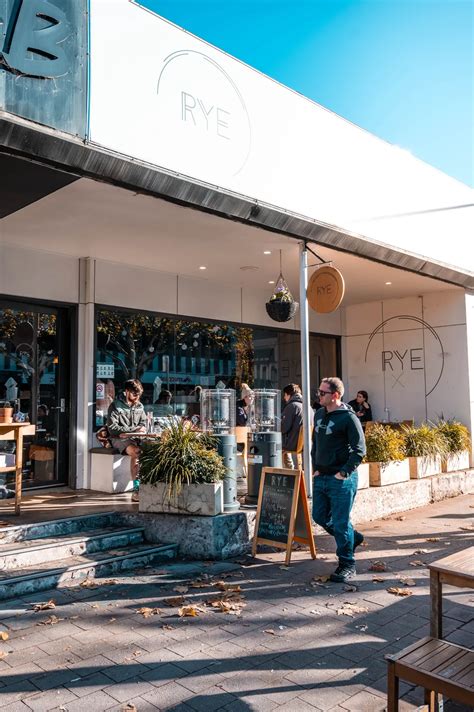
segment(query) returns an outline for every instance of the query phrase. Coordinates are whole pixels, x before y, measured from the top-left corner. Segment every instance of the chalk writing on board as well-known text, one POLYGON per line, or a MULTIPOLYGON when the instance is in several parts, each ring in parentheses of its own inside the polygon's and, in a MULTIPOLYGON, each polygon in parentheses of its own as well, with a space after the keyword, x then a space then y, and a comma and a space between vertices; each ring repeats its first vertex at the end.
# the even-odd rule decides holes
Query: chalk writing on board
POLYGON ((288 539, 291 517, 293 497, 295 487, 296 479, 293 475, 289 476, 282 474, 265 473, 265 478, 263 486, 263 492, 258 531, 258 537, 264 539, 286 543, 288 539))

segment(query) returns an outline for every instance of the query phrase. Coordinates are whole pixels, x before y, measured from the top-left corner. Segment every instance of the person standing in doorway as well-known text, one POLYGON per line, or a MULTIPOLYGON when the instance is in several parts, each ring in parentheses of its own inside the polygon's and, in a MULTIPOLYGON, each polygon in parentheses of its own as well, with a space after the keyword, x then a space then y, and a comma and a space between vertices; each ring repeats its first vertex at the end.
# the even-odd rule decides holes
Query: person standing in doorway
POLYGON ((133 433, 146 433, 146 414, 140 399, 143 392, 143 387, 139 380, 135 379, 125 381, 123 394, 113 401, 108 410, 107 427, 112 446, 117 449, 120 453, 129 455, 131 459, 131 477, 133 484, 132 501, 138 501, 139 495, 139 456, 141 451, 138 438, 133 438, 133 433))
POLYGON ((322 378, 319 389, 320 407, 315 415, 313 436, 312 459, 314 473, 313 496, 313 520, 335 538, 338 566, 330 577, 332 582, 344 582, 356 575, 354 551, 364 540, 364 536, 353 528, 350 518, 352 508, 358 485, 357 469, 366 452, 365 439, 360 422, 351 407, 342 402, 344 391, 344 383, 337 377, 322 378))
MULTIPOLYGON (((285 468, 294 469, 295 466, 292 453, 296 453, 300 431, 303 426, 303 400, 300 386, 294 383, 290 383, 283 388, 283 399, 285 404, 282 411, 281 421, 282 443, 282 450, 283 464, 285 468)), ((298 469, 302 469, 301 454, 297 455, 298 469)), ((310 415, 310 422, 314 414, 311 410, 310 415)))

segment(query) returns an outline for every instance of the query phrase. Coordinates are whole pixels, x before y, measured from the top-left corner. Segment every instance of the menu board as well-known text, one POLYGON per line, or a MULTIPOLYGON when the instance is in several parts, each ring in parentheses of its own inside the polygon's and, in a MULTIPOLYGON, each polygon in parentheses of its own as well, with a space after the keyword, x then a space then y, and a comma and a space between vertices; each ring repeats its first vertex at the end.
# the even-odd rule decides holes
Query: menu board
POLYGON ((304 543, 310 547, 312 558, 316 558, 316 550, 312 533, 311 521, 306 493, 303 472, 294 470, 277 468, 264 468, 262 472, 257 510, 257 515, 253 547, 254 557, 259 543, 287 549, 286 564, 290 561, 293 541, 304 543))

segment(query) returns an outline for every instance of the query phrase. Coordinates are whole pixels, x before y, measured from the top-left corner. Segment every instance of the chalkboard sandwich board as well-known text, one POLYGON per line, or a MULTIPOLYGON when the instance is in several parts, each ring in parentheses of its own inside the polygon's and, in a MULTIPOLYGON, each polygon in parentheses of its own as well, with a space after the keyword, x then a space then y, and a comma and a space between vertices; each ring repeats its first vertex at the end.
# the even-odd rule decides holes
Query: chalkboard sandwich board
POLYGON ((290 563, 292 546, 293 542, 303 543, 309 546, 312 558, 316 558, 316 548, 314 542, 303 471, 268 467, 262 469, 257 509, 256 523, 252 549, 253 556, 255 557, 258 543, 286 549, 286 566, 290 563))

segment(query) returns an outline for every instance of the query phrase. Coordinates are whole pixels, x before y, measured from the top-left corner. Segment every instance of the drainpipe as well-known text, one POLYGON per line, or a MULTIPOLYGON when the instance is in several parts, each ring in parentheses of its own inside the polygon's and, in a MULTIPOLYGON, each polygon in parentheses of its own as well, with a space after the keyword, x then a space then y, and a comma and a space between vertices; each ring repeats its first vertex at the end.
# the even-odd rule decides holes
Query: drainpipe
POLYGON ((301 347, 301 360, 303 411, 304 443, 303 458, 303 465, 305 476, 305 480, 308 497, 312 497, 311 447, 310 432, 310 370, 309 347, 309 320, 308 305, 306 295, 308 280, 308 251, 304 242, 300 243, 300 325, 301 347))

